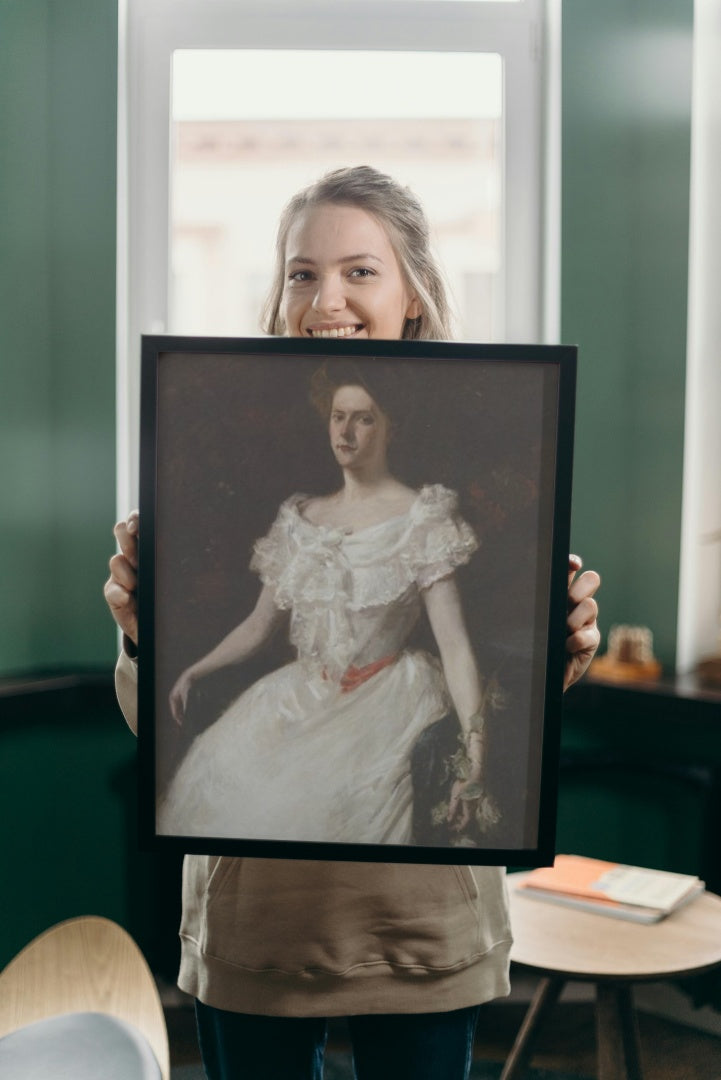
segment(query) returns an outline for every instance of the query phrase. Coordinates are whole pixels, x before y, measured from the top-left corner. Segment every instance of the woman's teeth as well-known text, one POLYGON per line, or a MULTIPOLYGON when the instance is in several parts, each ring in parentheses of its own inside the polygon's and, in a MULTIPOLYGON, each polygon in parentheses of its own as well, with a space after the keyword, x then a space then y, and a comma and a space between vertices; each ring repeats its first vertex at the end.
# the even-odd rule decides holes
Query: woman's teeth
POLYGON ((347 337, 356 333, 361 327, 358 325, 349 326, 329 329, 319 329, 321 330, 310 329, 311 336, 318 338, 330 338, 347 337))

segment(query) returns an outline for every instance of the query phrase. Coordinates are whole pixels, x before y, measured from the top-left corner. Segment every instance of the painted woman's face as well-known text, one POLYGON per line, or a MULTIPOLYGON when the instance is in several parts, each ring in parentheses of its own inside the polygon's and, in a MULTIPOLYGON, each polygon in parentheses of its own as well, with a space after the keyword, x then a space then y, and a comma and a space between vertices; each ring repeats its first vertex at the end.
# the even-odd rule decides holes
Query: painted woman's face
POLYGON ((324 204, 309 209, 298 218, 289 230, 286 248, 285 286, 281 304, 287 335, 345 339, 360 338, 400 339, 406 318, 416 318, 421 312, 420 303, 411 293, 403 277, 395 252, 384 227, 369 212, 354 206, 324 204))
POLYGON ((331 446, 336 459, 341 467, 356 470, 372 470, 385 467, 389 430, 388 419, 368 393, 360 386, 351 385, 338 388, 334 395, 329 422, 329 431, 331 446))

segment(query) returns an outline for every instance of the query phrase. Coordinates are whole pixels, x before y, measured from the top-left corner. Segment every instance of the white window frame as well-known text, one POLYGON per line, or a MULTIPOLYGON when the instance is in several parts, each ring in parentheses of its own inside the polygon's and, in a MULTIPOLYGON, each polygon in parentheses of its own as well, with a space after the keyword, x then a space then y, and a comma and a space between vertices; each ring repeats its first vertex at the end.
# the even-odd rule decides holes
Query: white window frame
POLYGON ((686 375, 683 489, 676 665, 678 674, 689 674, 700 660, 719 655, 721 647, 721 438, 718 415, 721 398, 721 369, 718 346, 721 329, 721 309, 717 300, 721 280, 721 256, 718 243, 721 215, 718 199, 718 185, 721 178, 721 151, 718 135, 721 113, 718 90, 718 72, 721 55, 721 0, 696 0, 694 7, 688 315, 686 375))
POLYGON ((119 0, 117 351, 117 411, 118 513, 123 516, 137 501, 139 426, 139 346, 141 333, 164 333, 167 326, 169 261, 170 95, 172 54, 177 49, 335 49, 498 52, 504 59, 505 179, 504 219, 506 315, 504 341, 557 341, 559 321, 560 239, 560 76, 559 72, 560 0, 470 0, 293 0, 119 0))

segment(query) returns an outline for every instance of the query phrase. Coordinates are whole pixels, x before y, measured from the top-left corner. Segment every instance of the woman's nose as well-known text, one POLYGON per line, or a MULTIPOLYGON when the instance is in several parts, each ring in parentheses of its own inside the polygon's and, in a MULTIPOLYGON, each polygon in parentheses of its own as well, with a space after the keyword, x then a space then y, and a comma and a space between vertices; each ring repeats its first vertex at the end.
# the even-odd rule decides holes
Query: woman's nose
POLYGON ((334 313, 342 309, 346 305, 341 282, 336 275, 328 275, 319 279, 313 303, 314 309, 322 314, 334 313))

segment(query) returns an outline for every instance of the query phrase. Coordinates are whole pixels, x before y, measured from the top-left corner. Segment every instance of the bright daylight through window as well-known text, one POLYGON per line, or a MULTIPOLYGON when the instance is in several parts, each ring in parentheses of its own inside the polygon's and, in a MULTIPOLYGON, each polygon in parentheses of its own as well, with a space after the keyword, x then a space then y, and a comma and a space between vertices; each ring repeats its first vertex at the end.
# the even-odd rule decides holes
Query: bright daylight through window
POLYGON ((259 314, 271 275, 275 226, 288 197, 324 172, 344 165, 372 164, 410 186, 420 197, 431 220, 435 247, 448 278, 457 315, 457 336, 470 340, 498 340, 502 316, 503 71, 501 57, 492 54, 341 51, 182 51, 174 53, 172 75, 170 332, 251 335, 259 333, 259 314))

